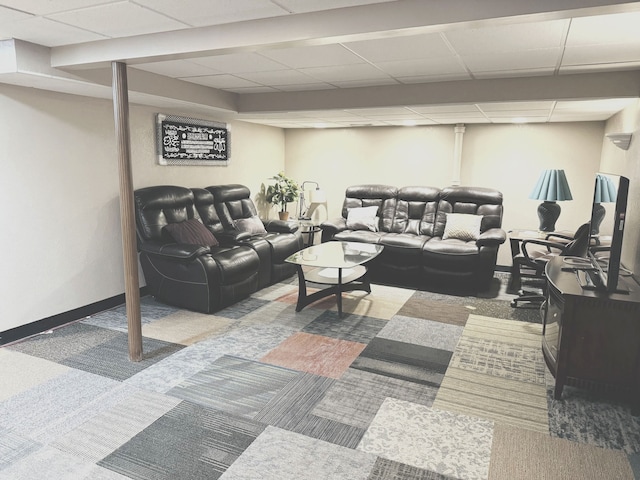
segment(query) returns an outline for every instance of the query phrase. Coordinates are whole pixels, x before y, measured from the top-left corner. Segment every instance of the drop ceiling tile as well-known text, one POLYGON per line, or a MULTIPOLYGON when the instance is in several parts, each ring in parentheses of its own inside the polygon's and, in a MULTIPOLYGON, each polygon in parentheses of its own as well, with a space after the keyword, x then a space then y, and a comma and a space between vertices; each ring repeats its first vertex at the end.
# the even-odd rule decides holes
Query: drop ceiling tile
POLYGON ((319 82, 317 80, 295 70, 278 70, 276 71, 238 73, 237 76, 241 77, 253 82, 265 85, 276 86, 316 84, 319 82))
POLYGON ((632 13, 617 14, 586 17, 581 17, 572 19, 565 46, 593 45, 598 44, 617 44, 629 42, 640 42, 640 12, 634 12, 632 13))
POLYGON ((189 82, 221 89, 228 89, 236 87, 261 87, 261 85, 256 84, 247 80, 236 77, 232 75, 223 74, 221 75, 216 75, 197 77, 189 77, 182 79, 189 82))
POLYGON ((331 84, 341 88, 373 87, 377 86, 396 85, 399 83, 392 78, 388 77, 383 77, 383 78, 368 80, 369 79, 358 80, 332 81, 331 84))
POLYGON ((338 43, 331 45, 324 45, 275 49, 261 52, 262 55, 287 66, 293 68, 302 68, 343 65, 365 63, 365 61, 338 43))
POLYGON ((455 116, 445 117, 432 118, 436 123, 442 125, 453 125, 461 123, 464 124, 485 124, 491 122, 485 117, 473 117, 459 116, 455 116))
POLYGON ((496 117, 492 116, 490 119, 491 123, 498 124, 510 124, 515 123, 519 124, 524 123, 545 123, 549 121, 549 116, 525 116, 511 117, 513 116, 496 117))
POLYGON ((486 54, 486 52, 518 52, 524 50, 529 50, 553 48, 558 48, 562 46, 563 39, 569 20, 555 20, 549 21, 526 23, 521 23, 473 29, 464 29, 449 31, 444 34, 451 45, 460 56, 471 56, 475 54, 486 54))
POLYGON ((54 14, 49 16, 53 20, 111 37, 119 37, 165 31, 186 28, 185 24, 135 4, 127 2, 117 2, 54 14))
POLYGON ((411 109, 417 112, 425 115, 430 117, 430 114, 450 114, 454 113, 459 114, 463 114, 467 113, 474 114, 480 114, 480 112, 475 105, 463 104, 459 104, 457 105, 440 105, 418 106, 410 106, 411 109))
POLYGON ((408 113, 412 113, 404 107, 383 107, 381 108, 365 108, 349 109, 345 109, 344 112, 354 115, 371 117, 376 116, 380 116, 403 115, 408 113))
POLYGON ((485 79, 508 78, 520 77, 543 76, 554 74, 556 68, 552 68, 547 68, 514 69, 500 70, 481 72, 474 72, 474 78, 479 79, 485 79))
POLYGON ((587 65, 569 65, 561 67, 558 72, 560 74, 566 74, 585 73, 601 71, 613 71, 636 70, 640 66, 640 62, 636 61, 637 62, 606 63, 587 65))
POLYGON ((622 44, 583 45, 566 48, 562 60, 562 66, 579 65, 609 64, 614 63, 636 62, 640 61, 640 41, 633 41, 628 43, 622 44))
POLYGON ((278 0, 278 4, 285 8, 293 13, 300 13, 339 8, 356 6, 368 4, 383 3, 397 0, 321 0, 278 0))
POLYGON ((591 112, 617 112, 638 100, 634 98, 613 98, 609 99, 588 100, 576 101, 558 101, 554 109, 554 113, 565 111, 586 113, 591 112))
POLYGON ((523 112, 527 111, 530 112, 542 110, 548 111, 554 107, 555 101, 541 101, 539 102, 497 102, 477 104, 477 107, 486 113, 493 112, 507 112, 518 111, 523 112))
POLYGON ((360 64, 356 65, 335 66, 321 67, 315 67, 300 69, 300 71, 312 77, 322 81, 331 83, 338 82, 344 82, 364 80, 365 81, 380 79, 386 79, 390 78, 387 74, 368 64, 360 64))
POLYGON ((276 86, 279 91, 291 92, 298 91, 308 91, 323 90, 336 89, 336 87, 327 83, 313 83, 309 84, 305 84, 283 85, 276 86))
POLYGON ((438 58, 394 61, 377 62, 376 66, 395 78, 410 77, 421 77, 451 75, 466 75, 467 73, 460 61, 455 57, 442 57, 438 58))
POLYGON ((213 6, 211 0, 136 0, 136 3, 143 5, 192 26, 198 26, 215 25, 227 23, 279 16, 288 14, 287 10, 268 0, 236 0, 216 1, 213 6))
POLYGON ((174 61, 169 61, 132 65, 133 68, 135 68, 174 78, 181 78, 195 76, 201 76, 217 74, 223 73, 211 68, 196 64, 187 60, 172 60, 174 61))
POLYGON ((552 122, 571 122, 594 121, 605 121, 609 119, 613 114, 607 112, 595 115, 593 114, 569 113, 555 113, 551 115, 550 120, 552 122))
POLYGON ((550 68, 554 69, 559 62, 562 54, 562 49, 558 48, 549 48, 547 49, 529 50, 525 52, 512 52, 494 53, 496 52, 461 57, 463 62, 472 73, 499 71, 518 70, 550 68))
POLYGON ((121 2, 122 0, 49 0, 45 1, 41 0, 2 0, 2 4, 8 7, 38 15, 45 15, 60 12, 97 5, 121 2))
POLYGON ((274 88, 267 86, 257 86, 255 87, 225 87, 224 90, 230 92, 243 94, 241 93, 275 93, 279 91, 274 88))
MULTIPOLYGON (((0 27, 1 27, 7 24, 11 24, 17 21, 28 19, 34 17, 27 13, 0 6, 0 27)), ((0 35, 2 34, 0 30, 0 35)))
POLYGON ((464 119, 486 119, 485 115, 478 111, 474 112, 455 113, 423 113, 424 116, 431 119, 438 120, 450 118, 454 117, 464 119))
POLYGON ((394 37, 345 43, 343 44, 349 49, 373 63, 388 61, 419 59, 438 57, 453 57, 454 55, 438 32, 432 34, 428 34, 394 37))
POLYGON ((43 17, 31 17, 26 19, 0 25, 0 36, 4 36, 19 39, 48 47, 52 47, 76 43, 105 39, 105 36, 78 28, 53 21, 43 17))
POLYGON ((230 74, 236 73, 259 72, 268 71, 285 70, 288 68, 281 64, 256 53, 238 53, 215 56, 201 57, 190 59, 194 63, 212 68, 216 70, 230 74))
POLYGON ((453 81, 468 80, 472 79, 471 75, 465 72, 465 73, 434 75, 410 76, 397 77, 398 81, 404 84, 415 84, 428 83, 449 81, 453 81))

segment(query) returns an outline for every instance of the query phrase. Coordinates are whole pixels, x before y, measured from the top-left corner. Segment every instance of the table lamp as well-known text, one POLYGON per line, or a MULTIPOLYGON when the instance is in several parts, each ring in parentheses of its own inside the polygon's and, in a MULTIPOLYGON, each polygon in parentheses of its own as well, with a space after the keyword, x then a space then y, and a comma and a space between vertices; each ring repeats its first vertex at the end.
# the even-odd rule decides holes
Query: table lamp
POLYGON ((322 190, 320 188, 318 183, 313 181, 304 181, 301 185, 301 190, 299 202, 299 220, 310 220, 314 211, 319 205, 324 204, 326 207, 326 193, 322 190), (314 189, 308 189, 304 187, 308 184, 316 185, 314 189), (308 200, 309 204, 307 207, 307 201, 308 200))
POLYGON ((538 216, 540 221, 539 230, 545 232, 551 232, 555 230, 555 224, 561 212, 561 207, 555 202, 560 201, 572 200, 572 195, 565 175, 564 170, 556 170, 550 169, 542 172, 529 198, 544 201, 539 206, 537 210, 538 216))
POLYGON ((591 235, 599 235, 599 227, 603 220, 606 213, 606 210, 602 203, 614 203, 617 199, 617 189, 612 180, 608 177, 604 175, 598 174, 596 178, 594 201, 591 223, 591 235))

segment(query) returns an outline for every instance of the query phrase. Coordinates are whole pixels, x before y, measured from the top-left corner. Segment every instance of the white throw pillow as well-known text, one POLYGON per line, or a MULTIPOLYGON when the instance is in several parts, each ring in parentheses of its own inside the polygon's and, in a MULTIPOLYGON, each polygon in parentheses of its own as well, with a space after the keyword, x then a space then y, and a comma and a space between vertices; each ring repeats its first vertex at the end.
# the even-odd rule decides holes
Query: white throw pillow
POLYGON ((349 208, 346 223, 347 228, 351 230, 369 230, 374 232, 378 232, 378 218, 376 215, 379 208, 375 206, 366 207, 349 208))
POLYGON ((483 217, 480 215, 467 214, 451 213, 447 213, 445 228, 443 236, 443 240, 450 238, 453 238, 467 241, 476 240, 479 238, 480 234, 481 222, 483 217))

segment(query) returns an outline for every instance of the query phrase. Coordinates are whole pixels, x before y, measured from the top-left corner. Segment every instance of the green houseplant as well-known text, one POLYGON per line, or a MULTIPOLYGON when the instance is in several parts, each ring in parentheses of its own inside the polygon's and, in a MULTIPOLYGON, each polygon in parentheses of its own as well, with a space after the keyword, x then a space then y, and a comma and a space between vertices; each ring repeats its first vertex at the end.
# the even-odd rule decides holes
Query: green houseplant
POLYGON ((284 175, 284 172, 281 172, 270 179, 275 181, 275 183, 268 186, 266 193, 266 198, 267 202, 280 207, 279 214, 281 220, 288 220, 287 204, 297 200, 300 190, 299 185, 292 179, 284 175))

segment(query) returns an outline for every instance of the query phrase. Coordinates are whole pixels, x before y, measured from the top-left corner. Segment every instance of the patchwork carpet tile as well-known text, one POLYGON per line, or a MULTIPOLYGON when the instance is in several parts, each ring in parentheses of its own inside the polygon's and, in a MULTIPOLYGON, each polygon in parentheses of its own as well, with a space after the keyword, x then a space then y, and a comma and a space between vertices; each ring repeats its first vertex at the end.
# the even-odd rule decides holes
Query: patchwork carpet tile
POLYGON ((69 368, 54 362, 18 352, 6 348, 0 350, 0 381, 0 401, 4 400, 10 397, 28 389, 45 381, 67 372, 69 368))
POLYGON ((217 360, 210 366, 200 371, 169 391, 169 395, 245 418, 254 418, 259 411, 282 389, 297 376, 298 372, 250 360, 227 356, 223 356, 217 360))
POLYGON ((352 368, 402 380, 435 387, 439 386, 449 363, 452 353, 448 351, 429 347, 379 338, 374 338, 366 347, 350 367, 352 368))
POLYGON ((331 311, 325 311, 314 320, 301 330, 304 332, 353 342, 368 343, 386 325, 387 321, 371 317, 343 313, 342 318, 338 317, 337 312, 331 311))
POLYGON ((22 435, 0 427, 0 474, 8 467, 13 464, 28 456, 32 453, 41 448, 41 444, 22 435))
POLYGON ((489 474, 489 480, 538 479, 563 479, 600 480, 605 479, 634 480, 634 475, 626 455, 621 450, 608 450, 589 445, 583 445, 569 441, 530 431, 496 424, 493 434, 493 444, 489 474))
POLYGON ((301 332, 292 335, 260 359, 261 362, 332 378, 339 378, 365 348, 365 344, 301 332))
POLYGON ((415 292, 414 294, 397 313, 398 315, 435 321, 455 325, 464 326, 471 311, 463 305, 454 304, 436 301, 432 301, 425 298, 425 292, 415 292))
POLYGON ((217 312, 216 311, 216 316, 231 319, 239 319, 252 312, 267 304, 270 301, 253 297, 250 297, 217 312))
POLYGON ((295 305, 290 304, 277 301, 272 301, 264 306, 246 315, 241 319, 236 322, 235 326, 240 327, 272 325, 287 326, 299 331, 323 313, 323 310, 306 308, 299 312, 295 312, 295 305))
POLYGON ((221 476, 221 480, 245 480, 250 479, 273 480, 317 480, 321 479, 342 480, 367 480, 376 460, 375 456, 359 451, 342 447, 270 426, 249 446, 241 457, 221 476))
POLYGON ((540 350, 542 339, 542 324, 510 320, 473 314, 469 318, 464 330, 464 336, 488 340, 495 340, 511 344, 529 347, 540 350))
POLYGON ((150 480, 171 480, 179 478, 194 480, 206 480, 217 479, 229 468, 264 429, 264 425, 250 420, 232 416, 216 410, 183 401, 112 453, 100 461, 98 465, 131 478, 150 480))
POLYGON ((402 342, 415 344, 449 351, 453 352, 465 327, 416 318, 397 315, 390 319, 376 337, 402 342))
POLYGON ((390 479, 397 480, 459 480, 456 478, 444 475, 438 473, 385 459, 379 457, 376 462, 368 480, 386 480, 390 479))
POLYGON ((488 475, 494 422, 435 409, 395 399, 386 399, 358 446, 359 450, 390 460, 461 479, 486 479, 488 475))
MULTIPOLYGON (((114 308, 94 315, 82 320, 82 324, 92 325, 104 328, 107 328, 123 332, 127 332, 128 326, 125 304, 114 308)), ((154 321, 181 310, 179 309, 156 301, 154 297, 148 295, 140 298, 141 322, 143 325, 154 321)))
POLYGON ((186 310, 181 310, 154 321, 146 324, 142 326, 142 333, 143 337, 151 338, 177 344, 186 345, 190 345, 212 336, 218 335, 226 331, 234 324, 233 320, 228 319, 214 315, 188 311, 186 310))
POLYGON ((408 401, 426 406, 431 406, 435 397, 437 389, 431 387, 386 376, 350 368, 344 375, 330 386, 322 398, 312 411, 314 415, 364 429, 368 427, 386 398, 393 398, 408 401))
POLYGON ((127 478, 117 473, 101 467, 93 463, 87 462, 82 459, 48 446, 43 447, 4 470, 0 471, 0 480, 26 480, 46 478, 61 480, 123 480, 127 478))

